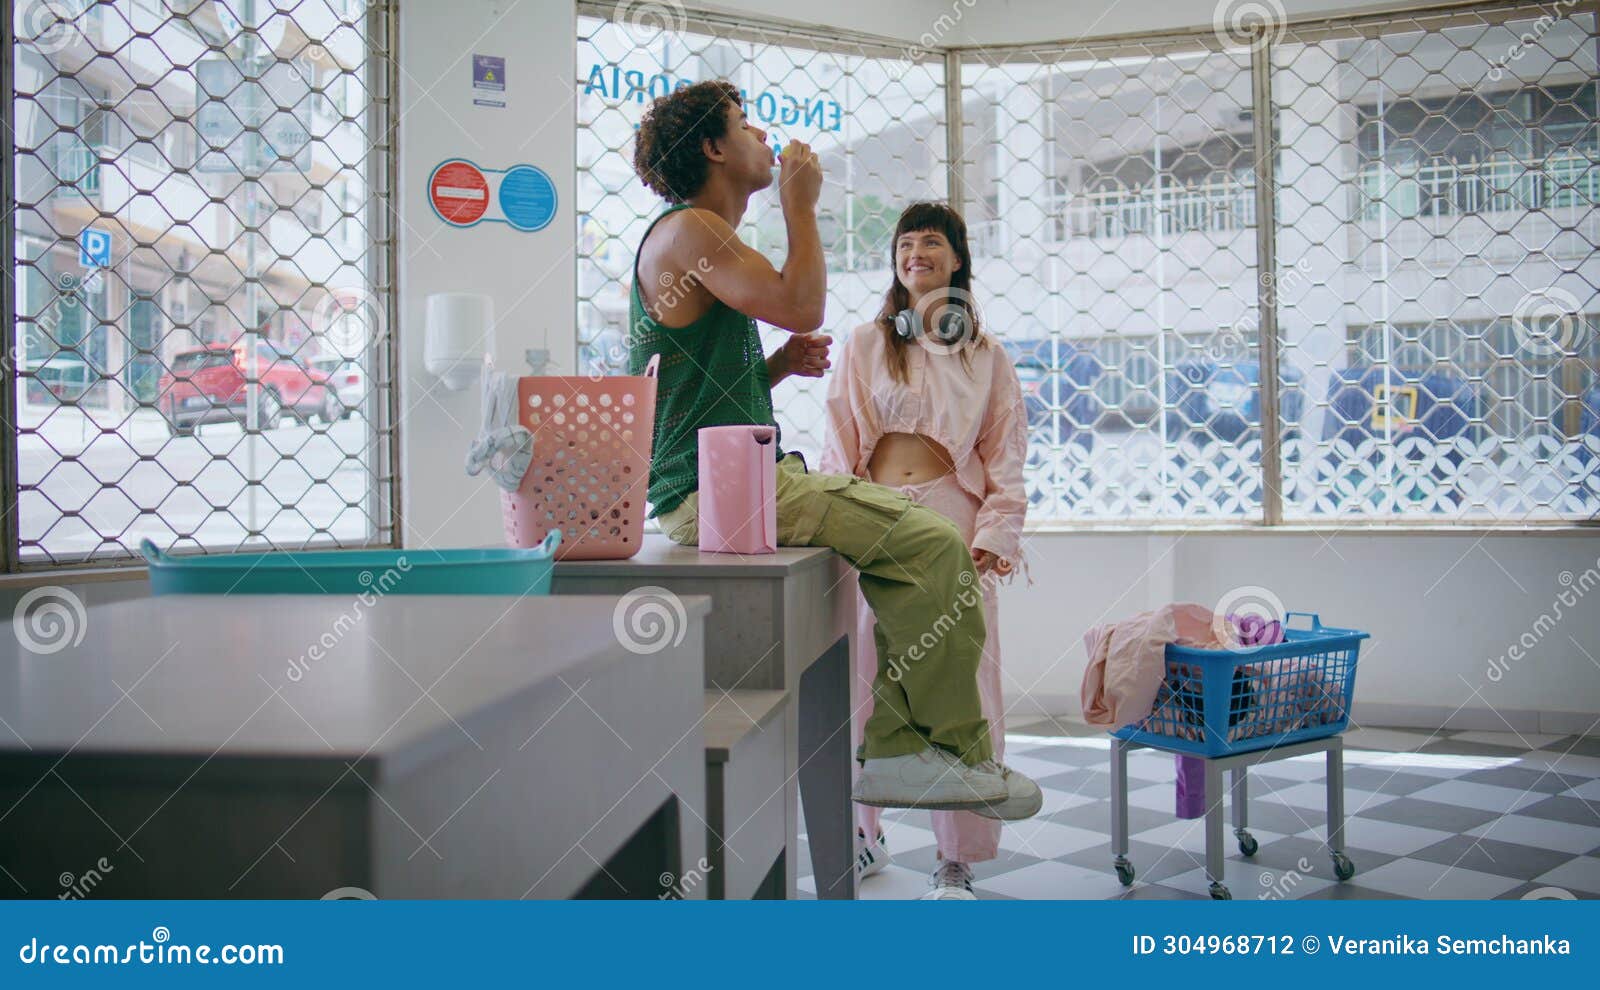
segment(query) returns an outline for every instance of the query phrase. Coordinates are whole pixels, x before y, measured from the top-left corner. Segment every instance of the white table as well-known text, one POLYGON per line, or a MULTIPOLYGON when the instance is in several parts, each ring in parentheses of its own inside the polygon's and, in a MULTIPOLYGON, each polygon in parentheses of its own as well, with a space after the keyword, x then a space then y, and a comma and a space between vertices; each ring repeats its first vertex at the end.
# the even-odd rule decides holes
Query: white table
POLYGON ((95 875, 93 897, 320 897, 337 888, 359 888, 381 897, 560 898, 572 896, 659 896, 664 874, 680 877, 704 856, 703 671, 705 598, 685 597, 685 636, 648 655, 628 650, 614 635, 615 598, 389 596, 366 608, 344 596, 174 596, 91 607, 82 643, 46 656, 25 652, 10 635, 0 641, 0 896, 56 897, 95 875))
MULTIPOLYGON (((712 601, 706 624, 705 687, 724 690, 780 690, 788 693, 785 778, 773 782, 773 800, 783 801, 787 849, 796 849, 800 817, 795 782, 803 799, 810 854, 819 899, 855 897, 850 710, 851 660, 857 597, 855 573, 839 555, 827 548, 779 548, 775 554, 746 556, 702 552, 651 533, 636 556, 627 560, 561 562, 556 565, 553 588, 559 594, 640 595, 640 603, 661 596, 643 589, 662 588, 677 596, 704 595, 712 601)), ((784 888, 791 898, 796 895, 796 863, 786 855, 784 888)))

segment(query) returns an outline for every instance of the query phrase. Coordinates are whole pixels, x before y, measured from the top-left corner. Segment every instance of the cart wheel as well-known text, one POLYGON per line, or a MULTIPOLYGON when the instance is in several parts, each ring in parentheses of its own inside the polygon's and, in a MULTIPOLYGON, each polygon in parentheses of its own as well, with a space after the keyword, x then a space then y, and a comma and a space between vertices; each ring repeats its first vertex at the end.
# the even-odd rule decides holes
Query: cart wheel
POLYGON ((1247 831, 1241 829, 1237 835, 1239 851, 1245 857, 1251 857, 1259 850, 1259 844, 1256 838, 1247 831))
POLYGON ((1355 874, 1355 868, 1352 862, 1344 852, 1333 852, 1331 856, 1333 863, 1335 876, 1340 882, 1348 880, 1355 874))
POLYGON ((1130 886, 1135 878, 1135 869, 1126 857, 1118 856, 1114 862, 1114 867, 1121 886, 1130 886))
POLYGON ((1228 888, 1221 883, 1213 882, 1210 886, 1209 891, 1211 898, 1215 900, 1232 900, 1232 895, 1228 888))

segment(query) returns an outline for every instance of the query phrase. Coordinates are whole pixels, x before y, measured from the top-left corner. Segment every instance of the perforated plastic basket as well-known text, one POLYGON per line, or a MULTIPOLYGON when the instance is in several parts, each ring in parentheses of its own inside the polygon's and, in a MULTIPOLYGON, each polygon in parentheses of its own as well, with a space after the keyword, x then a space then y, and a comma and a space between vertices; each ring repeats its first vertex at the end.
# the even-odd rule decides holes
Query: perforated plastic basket
POLYGON ((641 376, 524 376, 518 380, 519 422, 533 434, 533 461, 517 492, 501 493, 506 540, 513 547, 536 546, 552 529, 563 532, 557 559, 619 559, 633 556, 640 547, 645 513, 657 388, 658 354, 641 376))
POLYGON ((1334 735, 1347 727, 1360 643, 1368 634, 1360 631, 1324 626, 1316 614, 1289 612, 1285 619, 1297 616, 1312 620, 1310 629, 1285 628, 1286 642, 1277 645, 1236 650, 1201 650, 1169 644, 1166 648, 1164 678, 1150 717, 1113 733, 1116 737, 1166 750, 1204 756, 1222 756, 1334 735))

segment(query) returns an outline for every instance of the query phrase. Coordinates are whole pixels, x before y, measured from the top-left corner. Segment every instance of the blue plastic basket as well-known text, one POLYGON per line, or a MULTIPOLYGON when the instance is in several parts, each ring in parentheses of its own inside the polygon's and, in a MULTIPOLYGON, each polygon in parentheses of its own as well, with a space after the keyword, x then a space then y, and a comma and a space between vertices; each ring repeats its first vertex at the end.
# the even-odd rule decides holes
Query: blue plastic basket
POLYGON ((165 555, 147 538, 139 547, 147 562, 153 594, 268 594, 547 595, 550 587, 554 553, 560 542, 560 531, 551 531, 539 546, 527 549, 393 549, 302 552, 281 551, 187 556, 165 555))
POLYGON ((1289 612, 1285 617, 1285 642, 1272 646, 1234 650, 1203 650, 1168 644, 1165 653, 1165 676, 1150 717, 1112 733, 1115 737, 1165 750, 1213 758, 1339 734, 1347 727, 1360 643, 1369 634, 1355 630, 1324 626, 1314 613, 1289 612), (1310 629, 1287 628, 1287 619, 1297 616, 1311 619, 1310 629))

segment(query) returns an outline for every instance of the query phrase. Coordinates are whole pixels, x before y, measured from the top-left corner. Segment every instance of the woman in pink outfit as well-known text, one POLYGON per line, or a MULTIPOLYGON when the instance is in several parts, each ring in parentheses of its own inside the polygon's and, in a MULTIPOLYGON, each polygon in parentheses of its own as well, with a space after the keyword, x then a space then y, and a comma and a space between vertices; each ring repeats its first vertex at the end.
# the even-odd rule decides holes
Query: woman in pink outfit
MULTIPOLYGON (((962 531, 979 573, 987 631, 978 677, 983 714, 991 727, 997 760, 1002 757, 1004 739, 996 583, 1021 565, 1021 535, 1027 504, 1022 475, 1027 443, 1026 411, 1018 377, 1003 347, 981 329, 971 294, 972 266, 964 221, 956 211, 940 203, 917 203, 900 215, 891 248, 895 277, 878 318, 848 334, 830 380, 826 407, 831 430, 820 468, 826 473, 851 474, 891 487, 948 517, 962 531)), ((932 812, 939 858, 928 899, 972 899, 970 864, 997 858, 1001 822, 966 811, 932 812)), ((873 617, 863 598, 858 603, 860 614, 853 709, 856 741, 871 710, 871 685, 879 665, 873 617)), ((857 806, 860 878, 876 873, 888 861, 876 807, 857 806)))

